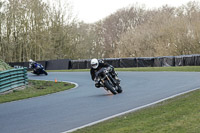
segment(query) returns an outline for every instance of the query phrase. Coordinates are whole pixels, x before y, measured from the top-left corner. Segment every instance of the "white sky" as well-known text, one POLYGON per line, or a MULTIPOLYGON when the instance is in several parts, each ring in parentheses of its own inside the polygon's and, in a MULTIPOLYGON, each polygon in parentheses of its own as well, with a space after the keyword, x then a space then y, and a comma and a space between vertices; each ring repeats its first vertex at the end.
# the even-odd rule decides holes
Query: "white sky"
MULTIPOLYGON (((87 23, 92 23, 97 21, 113 13, 119 9, 134 4, 145 5, 146 8, 157 8, 162 6, 162 5, 177 6, 175 7, 180 6, 194 0, 68 0, 72 5, 74 14, 77 14, 78 19, 87 23)), ((200 0, 195 0, 198 1, 200 2, 200 0)), ((64 1, 66 0, 62 0, 64 1)))

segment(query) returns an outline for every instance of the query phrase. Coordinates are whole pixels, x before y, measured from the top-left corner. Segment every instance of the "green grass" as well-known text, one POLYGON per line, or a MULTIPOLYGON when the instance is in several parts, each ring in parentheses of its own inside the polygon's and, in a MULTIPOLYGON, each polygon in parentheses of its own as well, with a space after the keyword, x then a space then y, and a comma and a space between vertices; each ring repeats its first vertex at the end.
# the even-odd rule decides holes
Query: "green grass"
MULTIPOLYGON (((179 71, 194 72, 200 72, 200 66, 178 66, 180 67, 176 66, 178 67, 141 67, 125 68, 115 68, 116 71, 179 71)), ((72 69, 68 70, 48 70, 48 72, 84 72, 84 71, 88 72, 90 70, 88 69, 72 69)))
POLYGON ((67 90, 76 86, 73 84, 68 83, 64 82, 58 82, 56 83, 52 81, 47 81, 33 80, 29 80, 29 84, 25 89, 21 90, 14 90, 13 92, 5 94, 0 95, 0 103, 8 102, 18 100, 34 97, 45 95, 61 91, 67 90))
POLYGON ((8 70, 13 68, 11 67, 6 63, 4 61, 0 59, 0 72, 3 71, 8 70))
POLYGON ((200 90, 196 90, 196 91, 168 100, 147 108, 118 117, 95 125, 90 127, 87 127, 76 131, 73 133, 200 133, 200 90))
POLYGON ((116 68, 116 71, 178 71, 193 72, 200 72, 200 66, 182 66, 180 67, 143 67, 127 68, 116 68))

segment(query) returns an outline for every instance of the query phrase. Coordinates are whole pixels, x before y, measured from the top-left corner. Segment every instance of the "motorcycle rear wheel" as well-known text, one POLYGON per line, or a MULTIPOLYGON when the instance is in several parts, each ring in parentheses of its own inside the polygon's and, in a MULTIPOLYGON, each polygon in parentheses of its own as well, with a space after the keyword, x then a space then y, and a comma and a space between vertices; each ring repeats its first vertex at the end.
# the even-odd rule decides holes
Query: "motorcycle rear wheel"
POLYGON ((114 95, 117 94, 116 90, 112 88, 115 88, 106 80, 104 83, 106 88, 111 91, 114 95))

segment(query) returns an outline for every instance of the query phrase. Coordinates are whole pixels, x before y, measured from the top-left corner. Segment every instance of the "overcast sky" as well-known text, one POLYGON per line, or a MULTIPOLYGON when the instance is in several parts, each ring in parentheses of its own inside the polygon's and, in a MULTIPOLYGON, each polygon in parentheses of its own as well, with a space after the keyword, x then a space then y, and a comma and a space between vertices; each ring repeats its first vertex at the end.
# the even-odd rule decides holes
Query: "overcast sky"
MULTIPOLYGON (((97 21, 113 13, 119 9, 134 4, 145 5, 146 8, 157 8, 167 4, 170 6, 180 6, 187 3, 192 0, 67 0, 72 4, 73 8, 73 12, 78 15, 78 19, 87 23, 92 23, 97 21)), ((200 0, 196 0, 196 1, 200 1, 200 0)), ((62 0, 64 1, 66 0, 62 0)))

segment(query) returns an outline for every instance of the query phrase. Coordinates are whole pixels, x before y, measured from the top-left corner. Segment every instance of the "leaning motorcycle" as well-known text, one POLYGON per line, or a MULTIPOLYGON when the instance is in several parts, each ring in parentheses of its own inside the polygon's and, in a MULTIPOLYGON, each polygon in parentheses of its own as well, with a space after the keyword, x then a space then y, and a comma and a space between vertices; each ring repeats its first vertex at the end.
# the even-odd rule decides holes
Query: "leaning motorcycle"
POLYGON ((95 73, 96 77, 96 81, 94 81, 100 83, 101 87, 104 87, 105 90, 110 91, 113 95, 114 93, 114 95, 118 93, 122 93, 122 89, 120 85, 119 81, 116 80, 110 73, 108 68, 102 68, 97 72, 95 73))
POLYGON ((48 75, 48 74, 45 70, 43 66, 41 64, 37 64, 36 68, 34 68, 32 73, 38 75, 43 74, 48 75))

